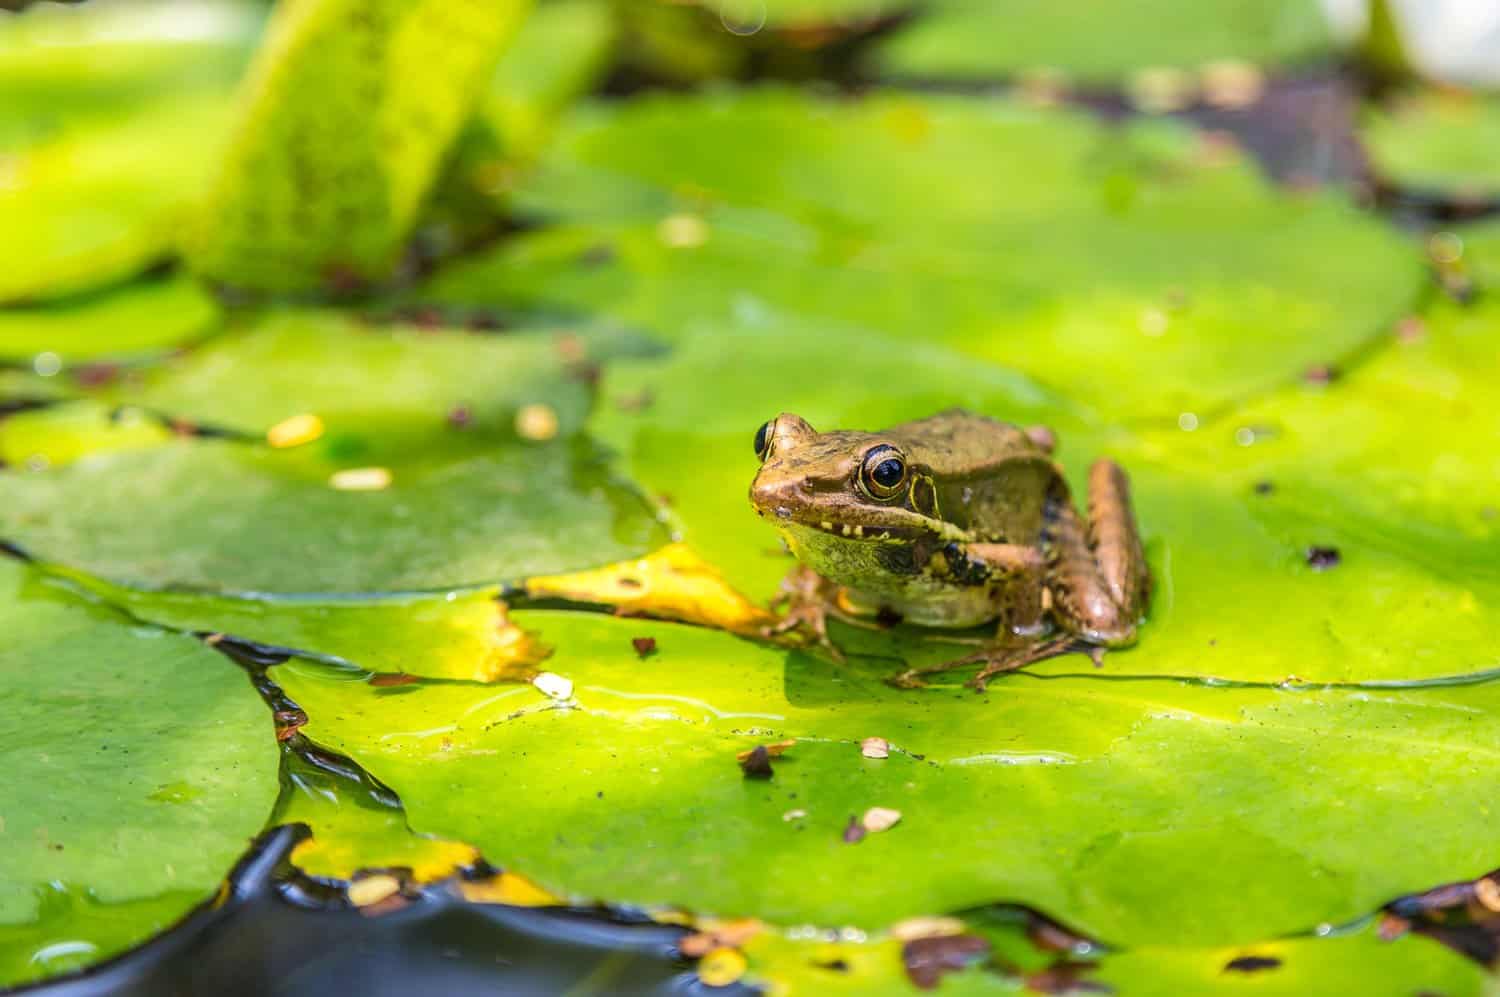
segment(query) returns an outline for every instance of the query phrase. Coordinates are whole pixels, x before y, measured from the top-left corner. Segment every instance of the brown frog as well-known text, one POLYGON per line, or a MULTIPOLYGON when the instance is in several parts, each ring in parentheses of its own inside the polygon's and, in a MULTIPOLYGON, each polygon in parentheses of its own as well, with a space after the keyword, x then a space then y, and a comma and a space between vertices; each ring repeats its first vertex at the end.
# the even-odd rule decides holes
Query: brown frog
POLYGON ((803 419, 787 412, 759 427, 754 446, 762 463, 749 492, 753 508, 777 527, 800 565, 784 584, 782 600, 792 605, 776 632, 805 626, 837 656, 827 637, 825 616, 887 616, 930 627, 967 628, 998 620, 1000 633, 979 652, 934 668, 904 671, 894 682, 919 686, 923 674, 976 663, 983 665, 970 684, 979 689, 993 676, 1071 649, 1121 647, 1132 642, 1149 597, 1150 579, 1130 503, 1127 476, 1113 461, 1100 460, 1090 468, 1088 522, 1076 512, 1060 469, 1051 458, 1056 438, 1044 427, 1025 429, 959 409, 874 432, 817 432, 803 419))

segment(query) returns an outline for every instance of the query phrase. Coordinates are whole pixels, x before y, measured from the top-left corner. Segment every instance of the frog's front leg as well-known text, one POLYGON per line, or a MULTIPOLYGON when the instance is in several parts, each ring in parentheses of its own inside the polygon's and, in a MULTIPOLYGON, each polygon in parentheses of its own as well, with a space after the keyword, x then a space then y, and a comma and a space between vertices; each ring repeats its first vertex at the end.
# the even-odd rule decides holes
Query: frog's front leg
POLYGON ((786 615, 763 631, 767 637, 777 637, 799 630, 811 635, 813 642, 826 650, 834 661, 842 663, 846 658, 840 649, 830 638, 827 631, 827 621, 830 616, 853 625, 864 625, 842 609, 839 603, 841 587, 829 581, 807 566, 798 564, 781 582, 778 593, 769 606, 773 611, 786 605, 786 615))
POLYGON ((1128 480, 1123 470, 1112 461, 1100 460, 1091 467, 1089 479, 1089 520, 1086 528, 1070 501, 1061 496, 1049 510, 1051 563, 1048 582, 1054 616, 1063 628, 1094 644, 1117 648, 1132 643, 1149 595, 1149 577, 1129 496, 1128 480))

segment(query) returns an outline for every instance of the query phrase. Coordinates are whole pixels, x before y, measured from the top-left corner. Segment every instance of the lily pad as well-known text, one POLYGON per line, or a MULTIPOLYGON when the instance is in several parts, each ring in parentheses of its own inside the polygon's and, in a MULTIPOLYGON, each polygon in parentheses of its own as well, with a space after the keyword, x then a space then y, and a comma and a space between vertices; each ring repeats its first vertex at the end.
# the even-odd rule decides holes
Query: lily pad
POLYGON ((88 454, 153 446, 170 438, 172 432, 159 421, 139 410, 114 408, 92 400, 82 400, 40 409, 20 412, 0 419, 0 462, 36 469, 65 464, 88 454))
POLYGON ((12 559, 0 559, 0 614, 7 637, 0 658, 8 699, 0 746, 7 778, 0 869, 0 951, 7 951, 5 983, 14 983, 77 965, 71 954, 103 959, 166 925, 209 896, 268 816, 276 794, 277 762, 268 714, 245 674, 192 638, 139 625, 82 598, 12 559))
POLYGON ((439 2, 315 0, 277 9, 256 58, 237 129, 190 242, 188 257, 195 270, 223 284, 273 292, 337 290, 390 277, 445 153, 476 102, 497 59, 531 6, 527 0, 508 0, 466 8, 439 2), (443 73, 427 71, 440 62, 443 73))
POLYGON ((1268 188, 1248 162, 1194 142, 1190 133, 1163 125, 1106 126, 1075 111, 1041 110, 1004 102, 884 95, 833 103, 774 89, 690 97, 654 97, 580 113, 554 146, 543 172, 518 195, 522 204, 568 225, 506 243, 486 257, 441 272, 421 293, 432 300, 601 313, 671 339, 762 313, 814 324, 852 324, 1005 364, 1117 418, 1176 420, 1284 384, 1309 365, 1343 357, 1373 341, 1415 302, 1421 274, 1411 247, 1330 193, 1290 197, 1268 188), (1151 377, 1120 378, 1120 369, 1150 370, 1151 377))
POLYGON ((194 281, 182 275, 138 281, 100 291, 67 297, 31 306, 16 306, 0 309, 0 360, 31 362, 42 353, 52 354, 61 368, 87 362, 137 359, 152 356, 202 337, 215 327, 220 313, 215 300, 194 281))
POLYGON ((958 687, 912 692, 886 687, 881 666, 841 666, 678 625, 534 611, 517 619, 558 649, 548 668, 573 681, 573 700, 558 704, 526 685, 508 690, 423 682, 394 698, 318 666, 293 660, 272 672, 310 719, 302 733, 352 758, 402 797, 413 829, 474 844, 492 862, 523 871, 557 894, 762 918, 773 923, 880 928, 900 918, 1008 900, 1036 906, 1111 944, 1238 944, 1352 919, 1405 891, 1489 868, 1490 804, 1476 775, 1485 751, 1500 751, 1494 684, 1403 689, 1293 690, 1015 675, 982 698, 958 687), (753 744, 797 737, 768 782, 746 781, 734 757, 753 744), (897 827, 848 845, 843 828, 872 805, 901 811, 897 827), (512 793, 529 802, 500 818, 468 801, 512 793), (858 742, 875 734, 894 748, 885 760, 862 759, 858 742), (654 637, 656 653, 643 661, 631 643, 635 637, 654 637))
POLYGON ((997 0, 979 5, 966 0, 936 0, 908 25, 877 44, 872 61, 878 73, 902 77, 986 80, 1039 71, 1052 71, 1087 85, 1113 85, 1135 70, 1158 67, 1192 70, 1212 62, 1231 60, 1277 66, 1302 64, 1334 55, 1334 39, 1323 8, 1316 0, 1208 0, 1188 5, 1162 0, 1124 5, 1104 0, 1088 0, 1061 5, 1041 0, 997 0))
POLYGON ((228 105, 225 97, 204 95, 157 101, 133 114, 69 128, 43 142, 20 148, 9 168, 9 181, 0 191, 0 212, 7 221, 0 233, 0 255, 9 262, 0 278, 0 304, 44 300, 93 289, 128 278, 171 253, 180 227, 198 196, 228 123, 228 105))
POLYGON ((1386 183, 1405 192, 1464 201, 1481 201, 1500 197, 1500 168, 1497 164, 1497 153, 1500 149, 1500 99, 1461 92, 1420 92, 1402 95, 1384 107, 1369 110, 1361 135, 1377 175, 1386 183))
POLYGON ((0 475, 0 534, 46 560, 60 562, 112 580, 150 588, 172 586, 241 593, 386 592, 441 589, 592 566, 641 553, 663 540, 659 526, 632 491, 613 480, 600 455, 583 441, 495 446, 492 441, 452 444, 442 452, 384 453, 380 490, 345 490, 334 476, 341 470, 361 470, 379 442, 361 451, 356 439, 341 446, 343 458, 318 448, 281 451, 232 442, 188 440, 144 450, 104 454, 57 469, 0 475))

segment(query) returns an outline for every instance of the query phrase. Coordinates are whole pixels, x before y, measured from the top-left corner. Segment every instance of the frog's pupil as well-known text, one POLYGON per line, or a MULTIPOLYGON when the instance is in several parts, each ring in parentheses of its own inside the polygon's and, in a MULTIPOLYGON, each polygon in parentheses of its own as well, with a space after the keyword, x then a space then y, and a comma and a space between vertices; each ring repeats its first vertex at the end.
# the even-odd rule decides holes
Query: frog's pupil
POLYGON ((755 436, 754 443, 755 453, 759 456, 765 453, 771 422, 761 424, 755 436))
POLYGON ((888 458, 877 465, 872 473, 872 479, 883 488, 893 488, 899 484, 904 474, 904 467, 901 461, 895 458, 888 458))

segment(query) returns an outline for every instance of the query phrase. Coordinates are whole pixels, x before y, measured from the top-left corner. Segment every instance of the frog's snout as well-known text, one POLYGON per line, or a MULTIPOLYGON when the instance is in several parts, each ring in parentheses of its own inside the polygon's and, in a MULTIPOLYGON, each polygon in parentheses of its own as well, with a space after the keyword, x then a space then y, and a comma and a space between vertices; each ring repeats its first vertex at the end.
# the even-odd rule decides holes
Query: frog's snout
POLYGON ((773 516, 782 521, 790 520, 793 516, 793 508, 805 490, 804 483, 799 480, 768 481, 759 476, 752 484, 750 492, 750 500, 757 513, 763 517, 773 516))

